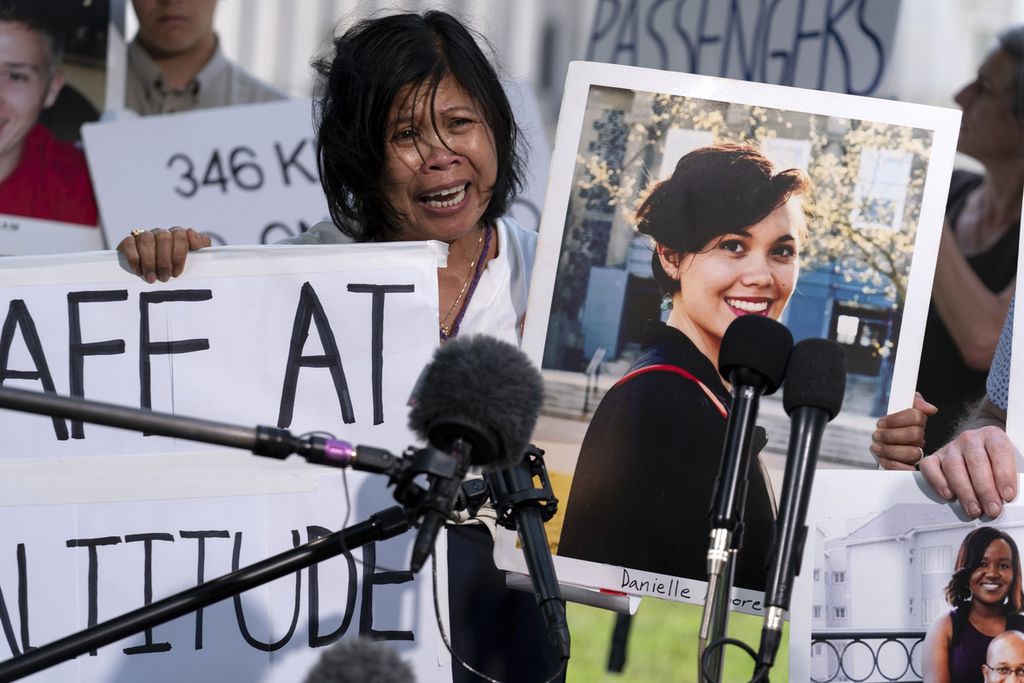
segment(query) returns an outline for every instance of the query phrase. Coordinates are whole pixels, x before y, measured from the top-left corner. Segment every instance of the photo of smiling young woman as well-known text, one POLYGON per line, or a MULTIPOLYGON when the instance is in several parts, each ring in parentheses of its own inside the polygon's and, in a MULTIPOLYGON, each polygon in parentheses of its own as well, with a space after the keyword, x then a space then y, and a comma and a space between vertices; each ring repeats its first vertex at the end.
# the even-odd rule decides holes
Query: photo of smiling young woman
MULTIPOLYGON (((664 323, 651 321, 640 357, 603 398, 590 423, 576 465, 558 549, 560 556, 706 581, 705 550, 710 529, 708 514, 724 441, 730 389, 716 369, 723 336, 731 322, 744 314, 780 318, 796 286, 801 244, 806 240, 807 222, 800 202, 809 183, 798 169, 777 170, 756 147, 725 143, 696 149, 680 158, 671 177, 656 185, 637 210, 637 231, 653 238, 652 269, 671 309, 664 323)), ((769 485, 758 464, 753 464, 745 511, 745 541, 736 571, 735 585, 756 590, 763 588, 775 512, 769 485)), ((759 451, 767 441, 763 429, 757 428, 754 445, 759 451)))
POLYGON ((952 609, 934 620, 924 641, 923 674, 924 683, 979 683, 983 682, 982 665, 986 663, 986 651, 993 638, 1008 630, 1024 631, 1024 617, 1020 613, 1022 608, 1021 567, 1020 555, 1014 539, 1005 532, 989 526, 980 526, 966 535, 957 554, 955 569, 944 594, 952 609))

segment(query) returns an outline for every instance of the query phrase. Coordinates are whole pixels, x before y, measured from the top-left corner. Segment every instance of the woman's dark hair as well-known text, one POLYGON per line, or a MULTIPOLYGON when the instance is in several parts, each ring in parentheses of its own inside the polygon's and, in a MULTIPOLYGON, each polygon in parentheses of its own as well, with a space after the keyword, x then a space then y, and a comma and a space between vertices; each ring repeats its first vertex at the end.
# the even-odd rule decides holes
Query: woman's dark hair
POLYGON ((1013 577, 1008 588, 1007 598, 1002 610, 1003 614, 1010 615, 1021 612, 1024 601, 1022 594, 1021 561, 1017 545, 1011 536, 995 527, 980 526, 966 535, 960 546, 956 559, 954 572, 945 590, 945 596, 950 605, 955 607, 952 619, 953 624, 951 644, 958 644, 969 614, 972 597, 970 578, 972 574, 982 563, 984 554, 993 541, 1004 540, 1011 549, 1013 577))
POLYGON ((432 105, 439 83, 450 75, 479 106, 494 136, 497 161, 497 174, 490 201, 481 219, 489 222, 504 214, 512 198, 521 190, 522 164, 517 146, 519 135, 508 100, 497 74, 469 31, 457 19, 442 11, 428 11, 422 14, 408 13, 363 20, 335 39, 333 53, 313 63, 319 77, 315 109, 318 167, 332 219, 342 231, 357 241, 379 240, 386 234, 397 235, 401 232, 402 217, 387 200, 382 187, 390 109, 402 88, 413 85, 417 96, 432 105))
MULTIPOLYGON (((807 178, 797 168, 774 173, 770 160, 754 147, 729 143, 722 143, 693 150, 679 159, 671 177, 659 183, 637 210, 638 231, 651 237, 659 244, 681 253, 697 253, 716 237, 740 231, 759 222, 793 196, 805 192, 809 186, 807 178)), ((652 257, 652 266, 656 280, 664 292, 671 293, 678 289, 678 283, 666 275, 656 252, 652 257)))

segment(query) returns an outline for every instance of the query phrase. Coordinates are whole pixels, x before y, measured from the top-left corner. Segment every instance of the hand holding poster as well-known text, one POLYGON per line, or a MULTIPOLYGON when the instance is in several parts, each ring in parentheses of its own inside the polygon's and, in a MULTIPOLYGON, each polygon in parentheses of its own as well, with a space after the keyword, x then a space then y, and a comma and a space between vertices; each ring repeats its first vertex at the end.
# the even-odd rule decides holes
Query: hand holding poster
MULTIPOLYGON (((193 253, 187 274, 171 283, 149 285, 117 267, 112 253, 0 260, 0 292, 5 318, 0 355, 0 382, 7 386, 56 392, 243 425, 278 424, 298 433, 327 430, 343 438, 399 451, 414 440, 406 427, 406 404, 412 385, 437 343, 437 245, 423 243, 274 248, 273 252, 236 248, 193 253)), ((0 410, 5 442, 0 450, 5 522, 0 547, 0 604, 11 619, 0 640, 13 654, 49 641, 360 520, 394 503, 383 481, 371 475, 334 473, 224 454, 209 446, 0 410)), ((356 632, 398 641, 419 670, 445 677, 449 664, 434 621, 428 569, 416 579, 406 571, 410 538, 402 538, 366 547, 137 636, 39 675, 39 680, 222 680, 240 675, 249 680, 297 679, 327 643, 356 632)))

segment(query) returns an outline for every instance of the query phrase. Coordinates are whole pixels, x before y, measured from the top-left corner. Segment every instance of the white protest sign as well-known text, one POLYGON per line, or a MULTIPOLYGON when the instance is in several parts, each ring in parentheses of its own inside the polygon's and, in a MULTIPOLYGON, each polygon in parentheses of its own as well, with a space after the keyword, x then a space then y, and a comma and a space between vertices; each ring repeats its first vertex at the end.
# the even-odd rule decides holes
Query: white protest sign
MULTIPOLYGON (((343 480, 337 471, 290 465, 251 467, 231 453, 204 453, 205 464, 187 457, 178 466, 194 465, 190 470, 163 470, 151 462, 170 484, 156 500, 118 501, 124 492, 154 494, 156 487, 142 467, 119 467, 112 457, 100 467, 74 471, 75 484, 58 479, 56 494, 45 472, 4 479, 5 504, 0 510, 0 613, 4 627, 0 637, 2 658, 37 647, 196 585, 280 553, 341 528, 347 517, 353 523, 376 511, 365 503, 347 513, 343 480), (194 497, 186 475, 211 481, 233 479, 233 486, 248 489, 248 495, 194 497)), ((429 578, 414 578, 406 569, 410 538, 374 542, 109 645, 36 674, 32 681, 183 681, 209 682, 235 680, 266 682, 301 680, 326 646, 344 636, 361 635, 389 640, 426 680, 451 679, 444 650, 434 620, 429 578)), ((387 506, 387 495, 369 475, 356 475, 348 480, 363 495, 372 488, 378 509, 387 506)))
MULTIPOLYGON (((192 255, 183 278, 150 285, 118 267, 114 253, 0 259, 0 384, 67 394, 247 426, 285 425, 295 434, 324 429, 345 440, 385 447, 396 453, 415 441, 406 424, 408 395, 436 345, 438 243, 209 249, 192 255)), ((395 505, 382 477, 349 472, 347 492, 339 472, 219 452, 209 446, 4 410, 0 412, 0 520, 0 595, 11 626, 0 633, 0 645, 14 653, 80 629, 196 584, 202 538, 207 580, 395 505)), ((438 638, 428 567, 414 579, 407 571, 411 533, 278 581, 267 588, 204 610, 201 648, 198 616, 188 616, 45 673, 38 680, 66 681, 155 680, 299 680, 323 647, 345 633, 376 634, 403 644, 403 652, 429 681, 450 678, 448 656, 438 638)), ((445 566, 438 566, 442 611, 447 604, 445 566)))
MULTIPOLYGON (((0 260, 0 310, 6 331, 0 341, 0 382, 33 390, 51 390, 95 400, 241 423, 285 426, 296 432, 328 430, 347 440, 395 448, 407 446, 412 437, 405 426, 406 402, 414 381, 436 344, 436 243, 406 243, 384 247, 376 245, 235 247, 192 254, 185 277, 152 286, 117 266, 113 253, 0 260), (317 366, 316 355, 331 354, 329 367, 317 366)), ((0 414, 0 430, 7 436, 0 450, 1 459, 195 450, 196 444, 173 444, 162 438, 8 412, 0 414)))
POLYGON ((0 255, 11 256, 104 250, 104 239, 102 231, 97 227, 56 222, 12 215, 2 215, 0 219, 0 255))
POLYGON ((593 0, 590 30, 583 59, 808 88, 861 95, 874 94, 881 83, 890 57, 900 3, 889 0, 850 0, 845 2, 809 3, 802 0, 734 0, 730 2, 673 0, 593 0))
POLYGON ((114 246, 134 227, 190 226, 212 235, 215 244, 254 244, 275 242, 329 217, 317 174, 309 101, 286 101, 221 108, 87 125, 82 128, 88 161, 108 242, 114 246))

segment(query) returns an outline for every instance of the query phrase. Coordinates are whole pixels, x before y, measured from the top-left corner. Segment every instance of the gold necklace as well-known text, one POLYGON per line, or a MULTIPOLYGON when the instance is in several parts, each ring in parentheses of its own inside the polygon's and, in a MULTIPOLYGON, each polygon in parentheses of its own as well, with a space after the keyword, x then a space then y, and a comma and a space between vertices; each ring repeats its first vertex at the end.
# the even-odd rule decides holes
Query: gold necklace
MULTIPOLYGON (((479 255, 475 255, 470 261, 468 271, 461 289, 459 293, 444 317, 439 320, 439 326, 445 337, 449 337, 454 320, 446 323, 452 315, 468 288, 479 259, 479 255)), ((484 238, 485 228, 480 231, 477 248, 481 246, 484 238)))

